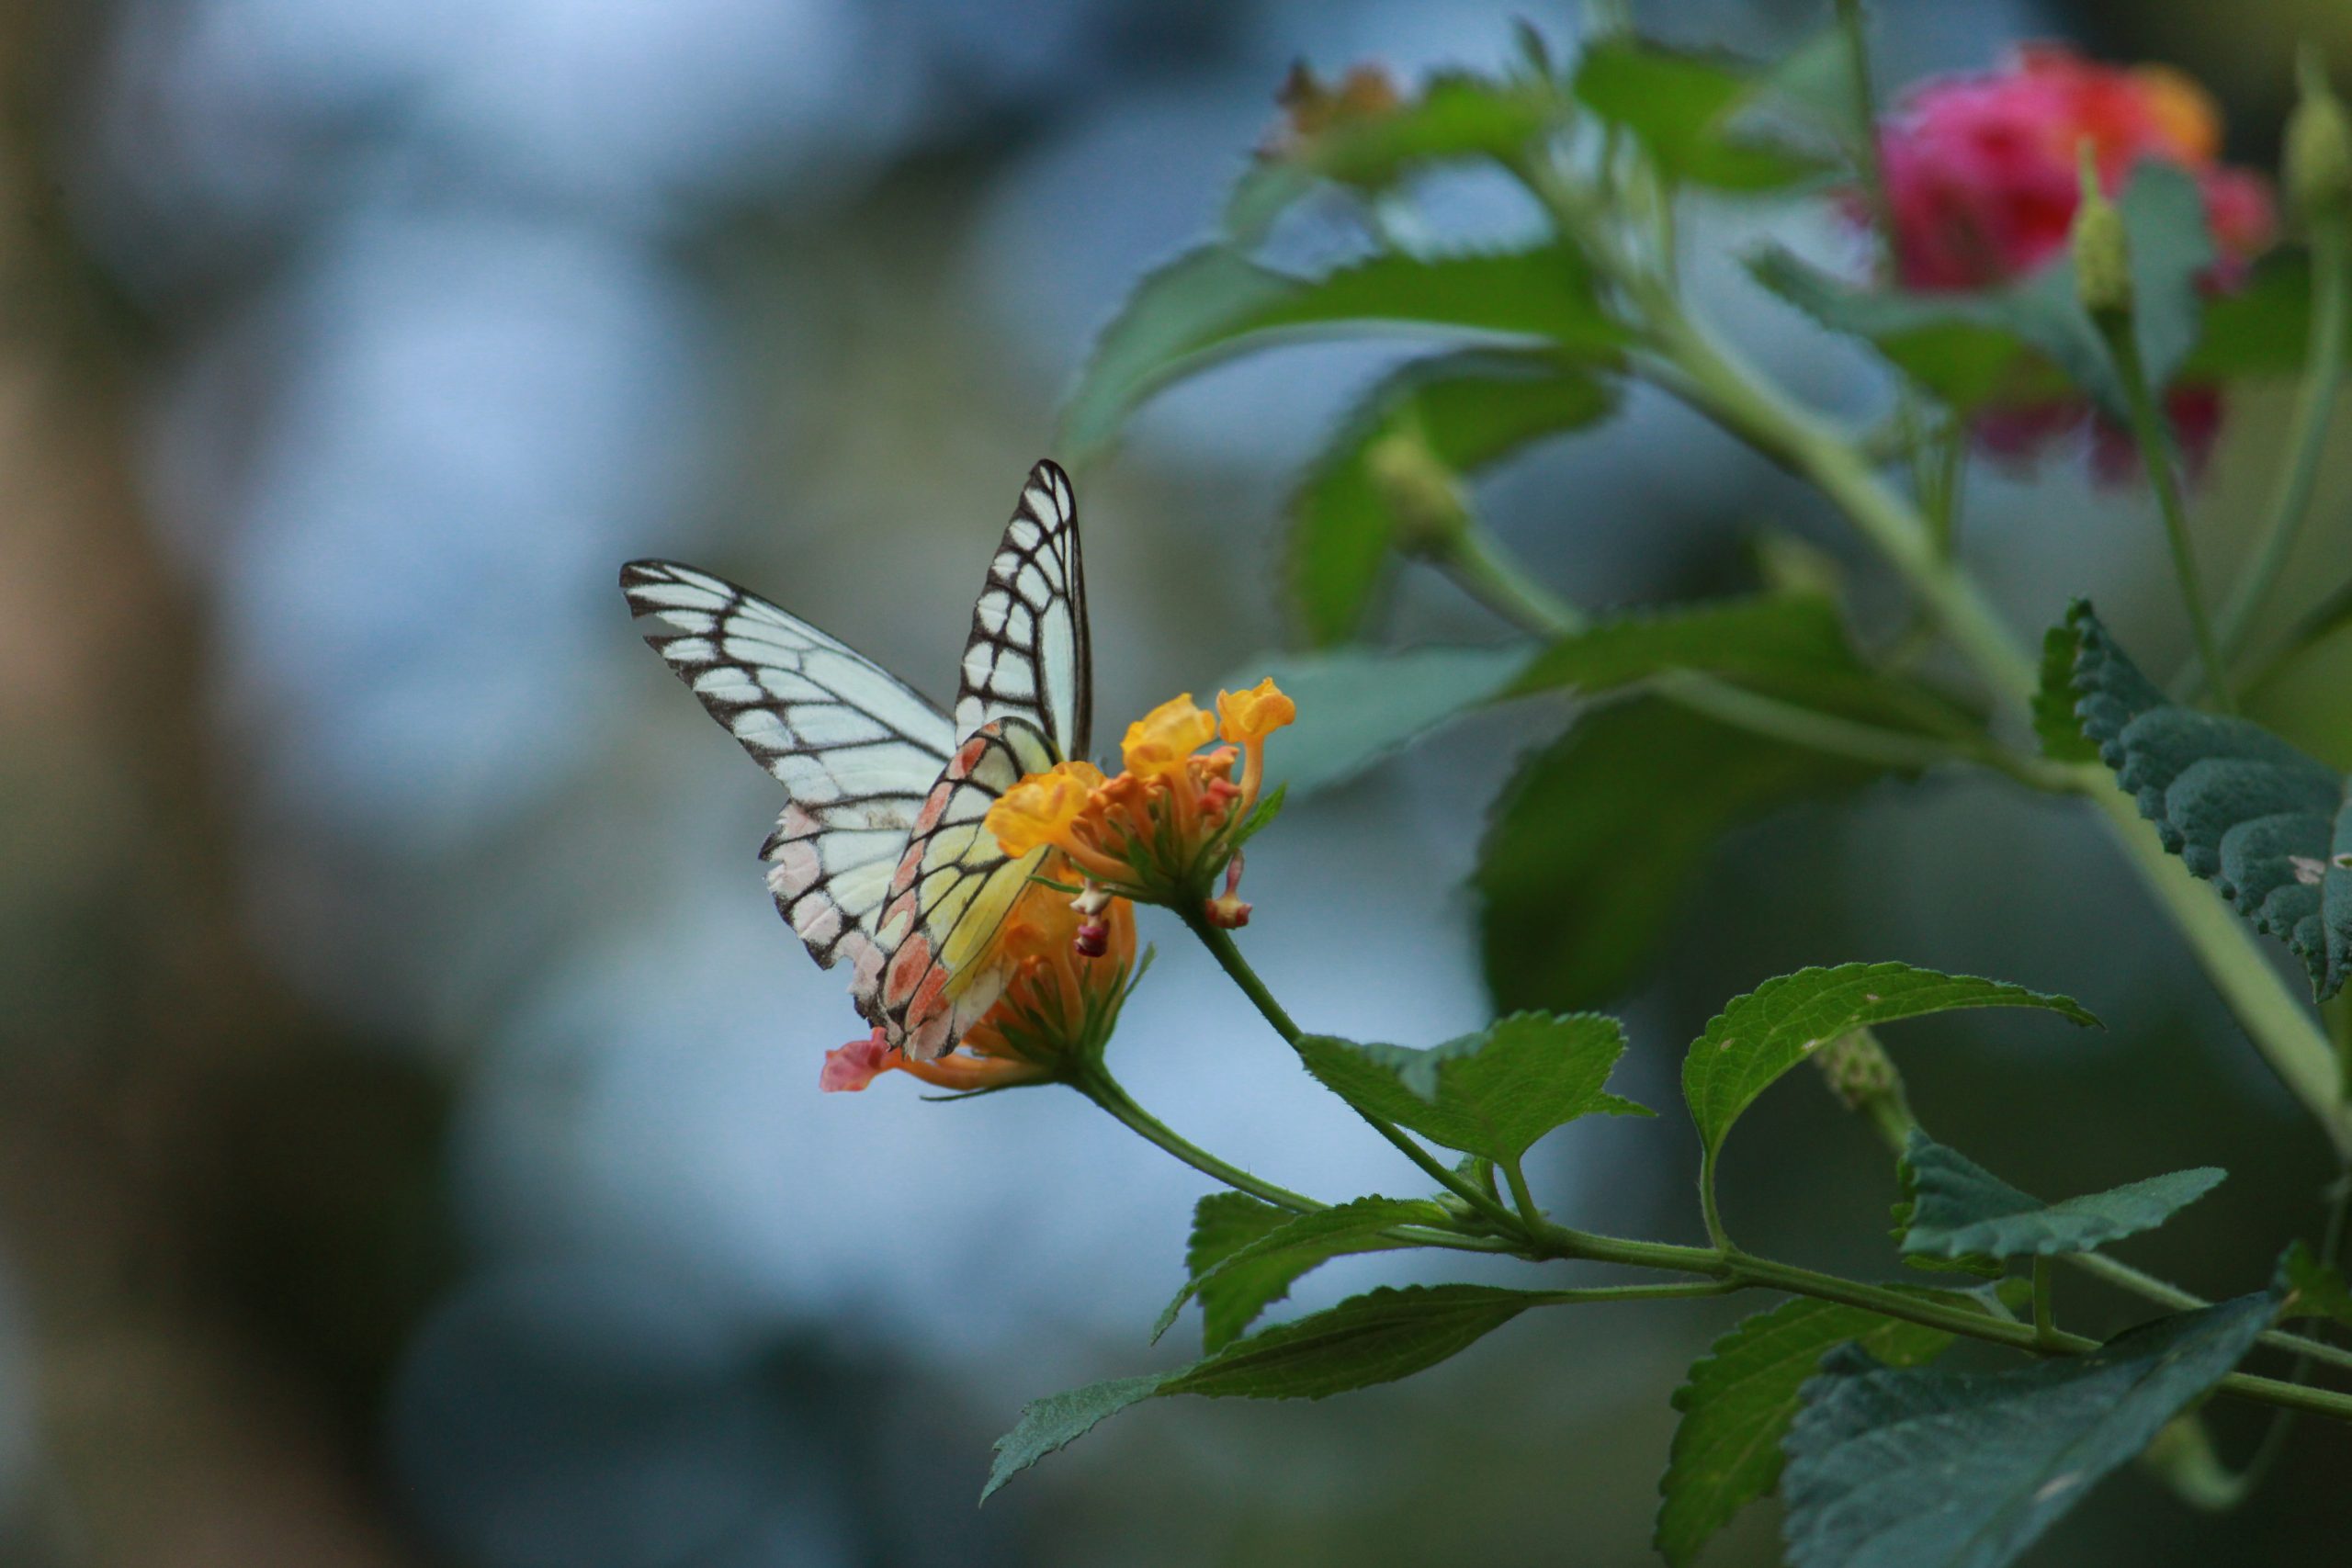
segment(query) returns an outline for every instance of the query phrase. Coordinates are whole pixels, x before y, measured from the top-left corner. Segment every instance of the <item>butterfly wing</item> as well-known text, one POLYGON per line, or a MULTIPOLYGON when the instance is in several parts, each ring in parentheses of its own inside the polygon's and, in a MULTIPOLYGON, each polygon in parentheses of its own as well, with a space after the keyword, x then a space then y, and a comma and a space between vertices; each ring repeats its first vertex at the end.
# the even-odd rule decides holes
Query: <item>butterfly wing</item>
POLYGON ((935 1058, 953 1047, 1001 994, 1004 976, 984 960, 996 935, 1047 852, 1042 848, 1017 858, 1005 855, 983 823, 989 807, 1023 776, 1051 767, 1058 753, 1046 734, 1020 717, 992 720, 962 742, 922 805, 891 882, 876 933, 882 962, 870 976, 862 962, 853 988, 862 1012, 884 1031, 885 1039, 920 1061, 935 1058))
POLYGON ((927 699, 836 638, 722 579, 673 562, 634 561, 622 570, 621 585, 634 613, 662 624, 645 637, 718 721, 786 787, 791 798, 763 851, 776 906, 821 966, 847 954, 862 977, 878 975, 885 955, 874 940, 877 920, 924 805, 955 751, 955 725, 927 699))
POLYGON ((1056 760, 1083 758, 1089 752, 1091 707, 1091 646, 1074 494, 1066 473, 1052 460, 1041 460, 1032 469, 989 570, 962 660, 955 732, 960 739, 996 719, 1017 718, 1033 727, 1056 747, 1056 760))

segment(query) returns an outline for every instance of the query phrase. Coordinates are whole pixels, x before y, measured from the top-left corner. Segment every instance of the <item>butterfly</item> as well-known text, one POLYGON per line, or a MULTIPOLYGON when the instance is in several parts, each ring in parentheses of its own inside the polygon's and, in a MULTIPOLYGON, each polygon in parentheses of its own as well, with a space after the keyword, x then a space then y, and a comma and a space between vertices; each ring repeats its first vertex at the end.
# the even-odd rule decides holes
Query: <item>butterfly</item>
POLYGON ((996 999, 1003 981, 984 961, 991 941, 1048 852, 1007 857, 982 824, 989 806, 1023 776, 1088 754, 1091 704, 1091 647, 1076 508, 1069 476, 1050 459, 1032 468, 973 609, 953 716, 850 645, 721 578, 677 563, 641 559, 623 567, 619 582, 650 645, 790 797, 762 851, 777 908, 821 966, 850 963, 853 1001, 885 1041, 920 1062, 944 1055, 996 999))

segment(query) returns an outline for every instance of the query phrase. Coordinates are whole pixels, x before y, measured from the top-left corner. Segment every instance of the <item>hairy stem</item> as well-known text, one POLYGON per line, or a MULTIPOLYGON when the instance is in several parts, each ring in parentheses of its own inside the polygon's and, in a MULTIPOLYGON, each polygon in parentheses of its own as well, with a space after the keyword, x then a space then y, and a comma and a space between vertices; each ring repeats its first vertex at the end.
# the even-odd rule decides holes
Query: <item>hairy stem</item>
POLYGON ((2218 632, 2221 658, 2231 661, 2242 650, 2255 620, 2289 558, 2309 508, 2344 367, 2348 298, 2352 298, 2352 266, 2347 266, 2347 249, 2352 249, 2352 231, 2342 216, 2328 216, 2314 221, 2312 238, 2313 305, 2305 373, 2298 390, 2288 437, 2290 458, 2272 498, 2254 560, 2239 581, 2221 613, 2218 632))
MULTIPOLYGON (((1108 1071, 1099 1068, 1073 1081, 1072 1086, 1123 1124, 1188 1166, 1262 1201, 1300 1213, 1321 1211, 1329 1205, 1255 1177, 1182 1137, 1142 1107, 1108 1071)), ((1482 1252, 1519 1251, 1519 1244, 1499 1238, 1465 1236, 1424 1226, 1397 1225, 1380 1234, 1409 1245, 1482 1252)))
POLYGON ((2030 1273, 2032 1316, 2032 1325, 2038 1341, 2045 1346, 2056 1343, 2058 1331, 2055 1325, 2052 1262, 2047 1256, 2036 1256, 2032 1261, 2030 1273))
POLYGON ((1258 1178, 1182 1137, 1144 1109, 1107 1071, 1099 1069, 1075 1080, 1072 1086, 1121 1123, 1185 1164, 1234 1189, 1279 1207, 1301 1213, 1322 1210, 1329 1205, 1258 1178))
POLYGON ((1544 637, 1564 637, 1584 629, 1588 620, 1580 609, 1557 595, 1521 566, 1474 516, 1446 536, 1442 547, 1431 551, 1431 558, 1464 591, 1506 620, 1544 637))
POLYGON ((2233 710, 2226 667, 2206 604, 2178 479, 2178 468, 2171 434, 2149 384, 2130 317, 2100 313, 2099 323, 2124 393, 2133 437, 2157 500, 2176 576, 2207 682, 2216 703, 2226 713, 2233 710))
MULTIPOLYGON (((1211 924, 1196 908, 1178 908, 1178 915, 1274 1030, 1295 1051, 1304 1035, 1246 959, 1228 931, 1211 924)), ((1372 1127, 1444 1189, 1505 1231, 1515 1233, 1522 1229, 1522 1222, 1484 1191, 1443 1165, 1409 1135, 1382 1117, 1361 1107, 1351 1107, 1372 1127)))

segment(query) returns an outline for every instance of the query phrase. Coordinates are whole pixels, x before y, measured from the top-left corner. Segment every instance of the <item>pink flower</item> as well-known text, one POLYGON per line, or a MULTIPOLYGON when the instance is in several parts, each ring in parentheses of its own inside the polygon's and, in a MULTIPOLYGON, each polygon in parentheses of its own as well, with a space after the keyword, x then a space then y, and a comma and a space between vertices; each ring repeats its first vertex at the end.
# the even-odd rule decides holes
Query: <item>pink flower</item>
MULTIPOLYGON (((1893 274, 1901 286, 1921 291, 1977 289, 2009 284, 2060 258, 2067 246, 2079 197, 2079 147, 2088 141, 2102 188, 2117 194, 2143 161, 2168 162, 2193 175, 2200 189, 2219 257, 2204 284, 2212 292, 2236 288, 2249 264, 2274 238, 2277 219, 2269 188, 2260 175, 2219 164, 2222 122, 2211 96, 2186 75, 2164 66, 2112 67, 2086 61, 2060 45, 2019 47, 1997 72, 1931 80, 1909 91, 1879 130, 1894 237, 1893 274)), ((2138 469, 2136 451, 2127 434, 2092 414, 2082 400, 2042 400, 1996 407, 1978 415, 1977 445, 1996 456, 2025 462, 2063 435, 2090 427, 2094 472, 2104 482, 2120 482, 2138 469)), ((2165 398, 2184 458, 2194 472, 2219 434, 2222 406, 2217 388, 2180 386, 2165 398)))
POLYGON ((1928 290, 1976 288, 2009 282, 2038 269, 2065 249, 2078 197, 2078 147, 2090 141, 2102 186, 2114 195, 2143 160, 2173 163, 2197 178, 2225 269, 2239 267, 2270 243, 2276 221, 2267 186, 2257 174, 2217 164, 2222 127, 2211 98, 2189 78, 2163 66, 2117 68, 2085 61, 2059 45, 2020 47, 1997 73, 1936 79, 1912 89, 1881 128, 1881 150, 1894 220, 1896 277, 1906 288, 1928 290))

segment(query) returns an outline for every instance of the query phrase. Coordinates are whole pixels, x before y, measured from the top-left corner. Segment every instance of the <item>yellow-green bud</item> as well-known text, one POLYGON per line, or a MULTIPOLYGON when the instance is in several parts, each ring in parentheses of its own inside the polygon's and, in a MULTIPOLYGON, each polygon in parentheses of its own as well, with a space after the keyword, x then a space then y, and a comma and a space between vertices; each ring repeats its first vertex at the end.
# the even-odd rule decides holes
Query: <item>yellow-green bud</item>
POLYGON ((2296 207, 2306 219, 2340 216, 2352 207, 2352 121, 2331 89, 2322 57, 2307 44, 2299 56, 2300 99, 2286 126, 2284 183, 2296 207))
POLYGON ((1365 455, 1366 470, 1374 489, 1395 519, 1396 547, 1409 554, 1443 554, 1468 526, 1468 511, 1456 475, 1433 450, 1417 426, 1409 426, 1380 438, 1365 455))
POLYGON ((2133 305, 2128 237, 2120 211, 2105 195, 2098 181, 2093 147, 2086 139, 2081 149, 2082 194, 2073 225, 2071 245, 2079 299, 2095 320, 2109 320, 2128 316, 2133 305))

